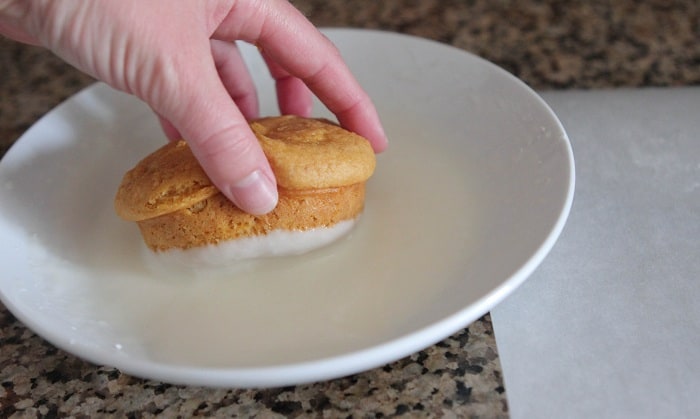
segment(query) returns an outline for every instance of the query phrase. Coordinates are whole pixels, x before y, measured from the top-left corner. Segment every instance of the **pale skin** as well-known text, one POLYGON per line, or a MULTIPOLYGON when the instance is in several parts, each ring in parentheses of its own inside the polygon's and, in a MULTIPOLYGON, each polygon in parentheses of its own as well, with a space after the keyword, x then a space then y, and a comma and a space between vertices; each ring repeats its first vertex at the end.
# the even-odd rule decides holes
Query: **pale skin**
POLYGON ((275 177, 257 141, 248 126, 247 120, 258 117, 258 100, 253 82, 233 40, 242 40, 258 46, 276 82, 280 113, 311 116, 311 93, 315 94, 336 116, 342 126, 367 138, 376 152, 382 152, 388 144, 374 105, 348 69, 334 45, 317 30, 301 13, 285 0, 208 0, 186 1, 156 0, 0 0, 0 33, 17 41, 44 46, 75 67, 115 88, 137 96, 149 105, 159 117, 165 133, 170 139, 185 138, 214 184, 241 209, 254 214, 267 213, 275 207, 278 198, 275 177))

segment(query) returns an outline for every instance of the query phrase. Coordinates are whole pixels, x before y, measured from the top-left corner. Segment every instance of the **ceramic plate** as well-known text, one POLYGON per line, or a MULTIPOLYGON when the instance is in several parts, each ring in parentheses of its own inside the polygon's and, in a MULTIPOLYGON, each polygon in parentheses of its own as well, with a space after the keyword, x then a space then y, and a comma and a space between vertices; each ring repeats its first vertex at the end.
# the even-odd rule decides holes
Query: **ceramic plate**
MULTIPOLYGON (((361 83, 374 98, 390 139, 390 149, 379 157, 377 170, 368 185, 366 210, 350 236, 326 248, 302 257, 257 264, 250 270, 212 276, 159 274, 145 266, 138 227, 118 219, 112 208, 113 196, 124 172, 165 140, 151 111, 143 104, 102 84, 91 86, 51 111, 24 134, 0 162, 0 290, 3 303, 19 320, 54 345, 94 363, 110 365, 137 376, 183 384, 236 387, 289 385, 333 378, 373 368, 414 353, 453 334, 487 312, 525 280, 550 250, 562 229, 572 201, 574 174, 572 151, 564 130, 548 106, 527 86, 498 67, 458 49, 414 37, 373 31, 336 29, 324 31, 335 42, 361 83)), ((242 50, 259 86, 262 115, 277 114, 272 83, 255 49, 243 44, 242 50)), ((317 104, 316 115, 329 116, 325 109, 317 104)))

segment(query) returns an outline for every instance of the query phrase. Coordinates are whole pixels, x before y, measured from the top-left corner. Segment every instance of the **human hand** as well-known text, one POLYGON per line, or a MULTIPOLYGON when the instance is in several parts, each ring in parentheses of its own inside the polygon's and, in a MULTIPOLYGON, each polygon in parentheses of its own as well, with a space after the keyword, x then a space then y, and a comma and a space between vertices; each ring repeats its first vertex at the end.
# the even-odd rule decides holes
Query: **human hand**
POLYGON ((367 138, 377 153, 386 148, 386 138, 373 104, 346 67, 336 48, 297 10, 285 0, 237 0, 179 1, 157 0, 86 1, 80 0, 0 0, 0 32, 16 40, 45 46, 77 68, 117 89, 133 94, 147 103, 160 118, 168 138, 185 138, 214 184, 242 210, 255 214, 270 212, 277 203, 276 181, 268 163, 246 120, 258 116, 258 103, 254 85, 233 40, 241 40, 258 45, 276 83, 280 113, 308 116, 311 111, 310 89, 336 116, 342 126, 367 138))

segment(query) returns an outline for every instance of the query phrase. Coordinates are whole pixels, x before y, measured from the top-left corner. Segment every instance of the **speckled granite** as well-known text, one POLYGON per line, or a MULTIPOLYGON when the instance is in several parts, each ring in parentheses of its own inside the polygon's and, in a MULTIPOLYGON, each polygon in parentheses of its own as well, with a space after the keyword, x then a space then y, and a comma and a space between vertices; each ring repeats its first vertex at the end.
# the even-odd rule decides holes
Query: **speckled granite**
MULTIPOLYGON (((379 417, 388 416, 471 417, 505 417, 508 413, 506 394, 489 316, 483 317, 459 333, 434 346, 390 365, 346 378, 303 386, 266 390, 222 390, 169 385, 130 377, 112 368, 92 365, 58 350, 33 334, 0 305, 0 417, 74 416, 79 417, 112 416, 122 417, 183 416, 255 416, 379 417)), ((502 66, 537 89, 633 86, 666 86, 700 84, 700 4, 696 1, 578 1, 398 0, 379 2, 372 0, 298 0, 293 2, 317 25, 365 27, 396 31, 430 38, 471 51, 502 66)), ((0 156, 38 117, 93 80, 70 68, 43 50, 0 39, 0 156)))
POLYGON ((698 84, 700 80, 700 4, 692 0, 647 0, 643 1, 623 0, 520 1, 512 0, 482 1, 478 0, 384 1, 359 0, 352 2, 294 1, 319 26, 353 26, 395 31, 429 38, 456 46, 488 59, 514 74, 536 89, 567 88, 594 88, 620 86, 660 86, 698 84))
POLYGON ((503 416, 507 410, 493 334, 488 316, 479 320, 463 332, 424 351, 382 368, 341 379, 315 384, 267 390, 226 390, 171 385, 133 378, 111 368, 93 366, 51 346, 18 323, 5 309, 0 314, 1 345, 0 354, 0 417, 45 415, 52 416, 70 415, 92 417, 103 415, 149 417, 158 414, 189 417, 197 415, 227 417, 260 415, 285 417, 310 414, 335 417, 351 415, 377 417, 412 412, 434 416, 449 412, 459 416, 503 416))

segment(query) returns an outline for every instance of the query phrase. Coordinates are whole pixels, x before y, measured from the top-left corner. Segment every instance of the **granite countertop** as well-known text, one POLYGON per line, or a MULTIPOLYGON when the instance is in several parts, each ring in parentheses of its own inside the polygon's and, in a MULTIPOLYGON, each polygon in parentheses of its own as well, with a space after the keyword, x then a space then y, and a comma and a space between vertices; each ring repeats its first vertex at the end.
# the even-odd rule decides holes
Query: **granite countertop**
MULTIPOLYGON (((113 416, 146 417, 159 414, 172 416, 215 415, 341 416, 376 417, 406 414, 455 417, 469 416, 508 417, 507 394, 489 315, 483 317, 460 332, 427 349, 383 367, 336 380, 287 388, 233 390, 178 386, 134 378, 110 367, 89 364, 56 348, 35 335, 0 305, 0 417, 69 416, 113 416)), ((456 46, 486 58, 518 76, 535 89, 593 88, 700 85, 700 6, 696 0, 662 1, 521 1, 452 0, 375 2, 370 0, 299 0, 293 1, 316 25, 374 28, 422 36, 456 46)), ((0 156, 36 120, 67 97, 94 81, 42 50, 0 38, 0 156)))

